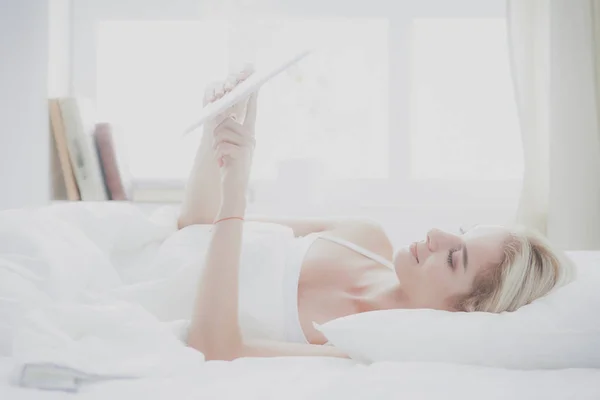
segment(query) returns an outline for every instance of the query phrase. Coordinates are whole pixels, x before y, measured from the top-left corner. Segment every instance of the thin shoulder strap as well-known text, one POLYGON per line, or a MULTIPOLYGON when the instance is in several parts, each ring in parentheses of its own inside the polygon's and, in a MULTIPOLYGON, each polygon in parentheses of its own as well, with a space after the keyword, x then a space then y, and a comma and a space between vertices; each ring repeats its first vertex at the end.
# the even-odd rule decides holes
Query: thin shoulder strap
POLYGON ((321 234, 317 237, 333 242, 350 249, 387 267, 393 270, 394 268, 393 263, 383 257, 382 256, 362 247, 355 244, 345 239, 333 236, 321 234))

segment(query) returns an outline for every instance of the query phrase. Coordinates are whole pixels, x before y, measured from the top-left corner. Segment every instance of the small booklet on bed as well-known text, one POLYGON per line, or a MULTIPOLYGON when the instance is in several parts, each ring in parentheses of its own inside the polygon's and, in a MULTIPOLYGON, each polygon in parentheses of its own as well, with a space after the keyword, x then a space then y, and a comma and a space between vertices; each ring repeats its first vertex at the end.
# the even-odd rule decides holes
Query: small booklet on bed
POLYGON ((269 63, 267 66, 257 66, 255 72, 247 79, 221 98, 205 106, 201 111, 196 121, 183 131, 184 136, 197 129, 206 121, 223 112, 229 107, 246 98, 259 89, 263 84, 298 62, 309 54, 311 50, 303 50, 295 53, 289 56, 280 57, 277 61, 269 63))

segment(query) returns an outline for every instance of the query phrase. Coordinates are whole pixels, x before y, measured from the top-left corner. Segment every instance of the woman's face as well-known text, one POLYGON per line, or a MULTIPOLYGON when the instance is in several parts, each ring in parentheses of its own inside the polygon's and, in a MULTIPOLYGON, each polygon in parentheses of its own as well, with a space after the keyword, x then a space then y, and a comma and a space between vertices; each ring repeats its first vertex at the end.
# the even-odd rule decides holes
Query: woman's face
POLYGON ((394 257, 394 264, 402 292, 407 296, 411 308, 427 308, 445 310, 452 310, 452 300, 460 295, 465 295, 471 292, 474 279, 480 271, 491 266, 499 265, 502 260, 503 250, 503 245, 509 234, 508 229, 497 226, 486 226, 478 225, 465 233, 458 235, 435 229, 428 232, 426 239, 399 250, 394 257))

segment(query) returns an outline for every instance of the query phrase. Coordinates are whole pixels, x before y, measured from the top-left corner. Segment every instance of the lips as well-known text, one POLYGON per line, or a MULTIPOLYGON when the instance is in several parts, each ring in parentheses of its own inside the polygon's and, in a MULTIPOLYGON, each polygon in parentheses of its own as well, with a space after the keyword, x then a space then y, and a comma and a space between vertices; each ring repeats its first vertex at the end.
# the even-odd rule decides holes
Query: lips
POLYGON ((419 260, 417 248, 417 243, 415 242, 411 244, 409 250, 410 248, 410 251, 417 261, 418 263, 419 261, 419 260))

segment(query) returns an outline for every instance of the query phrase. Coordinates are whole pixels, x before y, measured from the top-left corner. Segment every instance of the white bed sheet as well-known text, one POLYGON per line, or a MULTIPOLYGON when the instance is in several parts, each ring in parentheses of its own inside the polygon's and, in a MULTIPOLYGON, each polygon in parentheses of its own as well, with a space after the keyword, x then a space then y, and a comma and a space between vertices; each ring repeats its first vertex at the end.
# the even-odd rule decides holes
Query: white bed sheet
MULTIPOLYGON (((0 358, 0 400, 25 399, 134 399, 138 398, 178 400, 185 399, 426 399, 600 399, 600 370, 581 369, 525 371, 447 364, 423 363, 379 363, 363 365, 347 360, 319 358, 242 359, 232 362, 213 362, 194 364, 197 368, 175 368, 162 374, 134 380, 112 381, 85 386, 79 393, 47 392, 16 387, 9 384, 9 376, 14 370, 16 359, 0 358)), ((31 300, 32 305, 53 298, 68 300, 75 295, 74 289, 83 284, 105 287, 111 287, 155 252, 156 246, 143 244, 162 240, 172 228, 156 226, 130 211, 119 213, 119 224, 114 224, 118 205, 103 205, 53 208, 52 215, 70 224, 77 225, 97 247, 80 245, 74 248, 73 242, 79 237, 67 229, 58 234, 56 220, 46 219, 47 225, 34 225, 23 234, 29 235, 34 232, 48 236, 48 243, 44 239, 36 249, 39 255, 52 255, 45 264, 36 264, 38 275, 48 271, 50 279, 54 279, 44 292, 33 286, 25 286, 32 294, 23 300, 31 300), (147 250, 136 254, 134 264, 123 248, 143 248, 147 250), (56 245, 63 244, 67 252, 53 246, 47 249, 51 237, 56 245), (121 266, 118 272, 111 267, 121 266)), ((178 366, 186 365, 182 359, 168 360, 178 366)), ((9 294, 12 286, 4 285, 9 294)), ((161 365, 166 364, 165 358, 160 358, 161 365)))
POLYGON ((79 400, 105 399, 118 400, 143 399, 147 400, 220 399, 416 399, 430 400, 437 399, 498 399, 527 400, 600 399, 600 370, 581 369, 530 371, 509 370, 446 364, 422 363, 379 363, 364 365, 345 360, 321 358, 280 358, 276 359, 242 359, 231 362, 206 362, 200 375, 183 374, 167 378, 118 381, 92 384, 85 387, 77 394, 50 392, 19 388, 8 385, 6 378, 11 369, 11 361, 7 359, 0 360, 0 400, 23 400, 38 399, 45 400, 75 398, 79 400))

